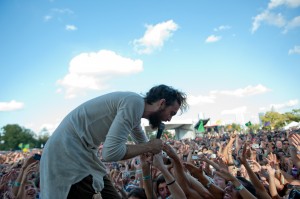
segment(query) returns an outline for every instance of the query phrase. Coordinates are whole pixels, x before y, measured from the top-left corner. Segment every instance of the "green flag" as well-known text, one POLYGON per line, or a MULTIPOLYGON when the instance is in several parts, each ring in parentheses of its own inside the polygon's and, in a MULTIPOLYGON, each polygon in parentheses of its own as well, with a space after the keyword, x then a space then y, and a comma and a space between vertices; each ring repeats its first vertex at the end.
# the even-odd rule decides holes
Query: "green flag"
POLYGON ((200 133, 205 132, 204 125, 203 126, 203 121, 201 120, 198 127, 198 130, 200 133))
POLYGON ((23 143, 19 143, 18 146, 20 149, 23 149, 23 143))
POLYGON ((26 144, 24 147, 24 148, 29 149, 29 144, 26 144))
POLYGON ((244 125, 248 127, 252 125, 250 121, 246 123, 246 124, 244 125))

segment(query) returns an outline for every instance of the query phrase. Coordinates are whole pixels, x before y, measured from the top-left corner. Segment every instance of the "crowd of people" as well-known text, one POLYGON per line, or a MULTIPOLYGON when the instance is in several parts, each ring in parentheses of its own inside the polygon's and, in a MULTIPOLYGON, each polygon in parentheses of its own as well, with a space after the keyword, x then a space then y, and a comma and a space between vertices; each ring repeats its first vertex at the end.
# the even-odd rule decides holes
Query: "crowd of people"
POLYGON ((179 112, 183 113, 188 109, 187 95, 183 92, 163 84, 151 88, 145 96, 132 92, 125 92, 119 91, 106 94, 87 101, 75 108, 64 118, 48 140, 42 151, 33 151, 29 153, 13 152, 2 154, 0 159, 1 167, 0 198, 33 199, 80 199, 91 198, 95 199, 108 198, 119 199, 123 198, 134 199, 182 199, 186 198, 197 199, 220 199, 285 198, 300 198, 299 180, 300 158, 300 137, 299 130, 291 131, 285 131, 249 133, 232 132, 217 134, 205 134, 202 138, 175 140, 170 139, 164 140, 158 138, 149 140, 142 128, 141 123, 142 118, 147 119, 152 129, 158 129, 159 134, 163 132, 163 122, 171 121, 172 117, 179 112), (129 135, 134 142, 128 142, 129 135))
MULTIPOLYGON (((160 199, 209 198, 224 199, 235 198, 260 198, 264 199, 271 198, 300 198, 300 129, 272 132, 244 133, 234 132, 214 135, 206 134, 202 137, 191 139, 174 140, 172 139, 164 140, 163 151, 151 157, 147 153, 130 159, 113 162, 105 162, 107 176, 112 182, 121 198, 137 199, 154 198, 160 199)), ((13 198, 20 199, 38 199, 40 190, 39 181, 39 160, 43 150, 32 150, 25 153, 21 151, 3 152, 0 157, 1 168, 0 191, 0 198, 9 199, 13 198)), ((102 158, 102 144, 98 151, 98 158, 102 158)))

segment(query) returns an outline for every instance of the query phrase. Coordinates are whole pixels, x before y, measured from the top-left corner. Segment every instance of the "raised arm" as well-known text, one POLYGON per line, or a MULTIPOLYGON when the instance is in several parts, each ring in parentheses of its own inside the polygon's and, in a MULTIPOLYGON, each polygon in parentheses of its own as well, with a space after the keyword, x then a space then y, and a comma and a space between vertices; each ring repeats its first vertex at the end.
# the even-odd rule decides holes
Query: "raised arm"
POLYGON ((275 169, 274 169, 269 165, 266 166, 269 176, 269 189, 271 196, 272 199, 276 199, 275 198, 279 199, 281 198, 278 194, 277 189, 275 183, 275 169))
POLYGON ((188 163, 185 163, 184 165, 195 179, 197 179, 201 184, 205 186, 205 187, 211 194, 215 196, 216 199, 222 199, 224 195, 224 190, 219 187, 211 182, 203 172, 202 167, 197 167, 192 164, 188 163))
POLYGON ((261 198, 265 198, 265 199, 269 198, 271 199, 271 198, 265 189, 265 188, 258 178, 256 174, 254 173, 246 159, 247 155, 246 155, 250 149, 247 149, 248 145, 245 143, 243 147, 243 149, 242 153, 239 157, 239 158, 241 162, 244 166, 247 171, 249 177, 256 190, 256 192, 260 199, 261 198))
POLYGON ((253 195, 240 183, 238 179, 231 174, 225 169, 221 169, 217 171, 216 170, 216 175, 217 174, 227 180, 232 182, 234 187, 237 188, 239 188, 238 192, 239 192, 243 199, 258 199, 253 195))
POLYGON ((180 160, 173 148, 169 145, 165 143, 163 149, 173 161, 173 165, 175 170, 175 176, 178 183, 180 185, 184 192, 187 198, 196 199, 202 198, 196 191, 191 188, 191 185, 184 171, 183 165, 182 165, 180 160))
POLYGON ((163 161, 163 159, 161 154, 156 154, 154 157, 153 161, 153 165, 159 169, 164 177, 167 185, 168 185, 168 187, 173 199, 185 199, 186 197, 183 191, 174 177, 168 170, 164 164, 163 161))
POLYGON ((300 152, 300 135, 298 134, 290 134, 289 139, 288 137, 289 145, 290 143, 289 149, 293 162, 294 166, 295 164, 298 169, 300 168, 300 159, 298 155, 298 152, 300 152))
POLYGON ((143 180, 143 187, 145 190, 145 191, 147 198, 149 198, 156 199, 157 197, 155 193, 154 192, 152 181, 151 170, 149 162, 148 163, 147 158, 151 158, 146 155, 148 154, 143 154, 141 155, 140 156, 142 172, 143 176, 141 180, 143 180))

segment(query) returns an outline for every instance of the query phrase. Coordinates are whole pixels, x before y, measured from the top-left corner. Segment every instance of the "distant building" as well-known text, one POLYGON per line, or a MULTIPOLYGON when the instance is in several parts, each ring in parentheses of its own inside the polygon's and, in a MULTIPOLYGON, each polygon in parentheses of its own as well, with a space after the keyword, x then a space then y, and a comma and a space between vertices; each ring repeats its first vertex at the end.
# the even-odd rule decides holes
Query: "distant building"
MULTIPOLYGON (((165 123, 165 130, 175 131, 175 139, 177 140, 190 138, 191 139, 195 139, 196 135, 195 134, 194 124, 192 123, 165 123)), ((145 124, 144 129, 146 133, 150 133, 154 132, 152 128, 148 125, 146 125, 145 124)))
POLYGON ((259 119, 259 124, 262 125, 263 125, 261 118, 266 114, 262 112, 261 111, 258 115, 259 119))

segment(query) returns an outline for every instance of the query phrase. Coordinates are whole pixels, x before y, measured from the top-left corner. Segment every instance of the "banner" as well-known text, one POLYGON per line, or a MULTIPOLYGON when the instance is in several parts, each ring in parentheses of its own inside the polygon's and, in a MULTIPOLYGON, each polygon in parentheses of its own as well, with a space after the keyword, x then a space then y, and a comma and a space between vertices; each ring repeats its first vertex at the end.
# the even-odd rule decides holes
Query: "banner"
POLYGON ((245 126, 250 127, 252 125, 250 121, 246 123, 245 126))
POLYGON ((198 130, 200 133, 205 132, 205 127, 204 129, 203 121, 201 120, 199 125, 198 130))

